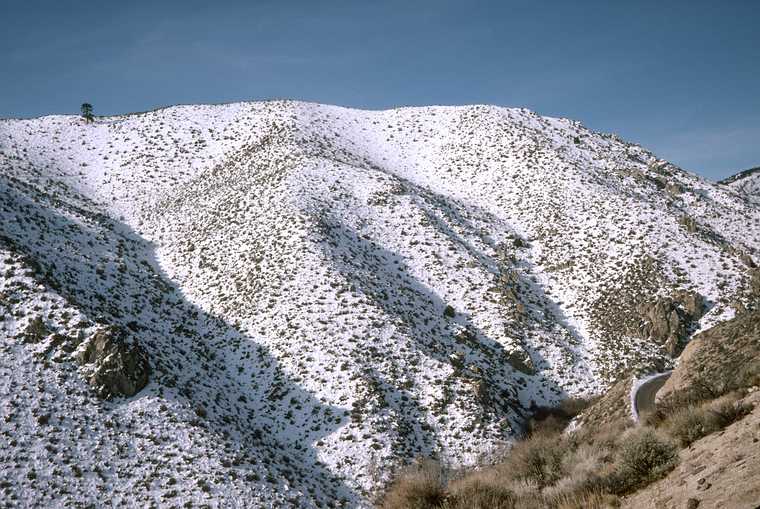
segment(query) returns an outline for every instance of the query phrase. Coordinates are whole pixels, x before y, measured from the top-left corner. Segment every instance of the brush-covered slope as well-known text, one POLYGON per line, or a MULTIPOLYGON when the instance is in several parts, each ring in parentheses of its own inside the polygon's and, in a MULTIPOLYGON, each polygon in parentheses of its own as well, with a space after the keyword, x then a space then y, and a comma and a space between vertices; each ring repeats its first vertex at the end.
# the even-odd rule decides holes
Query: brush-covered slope
POLYGON ((388 479, 393 469, 417 456, 436 455, 456 464, 473 462, 518 433, 530 407, 603 390, 623 369, 660 369, 694 332, 733 316, 735 309, 751 306, 756 291, 754 265, 760 254, 760 209, 736 193, 685 172, 616 137, 594 133, 573 121, 541 117, 526 110, 480 106, 409 108, 376 112, 294 102, 267 102, 209 106, 180 106, 143 114, 100 118, 90 125, 71 115, 0 122, 0 239, 4 263, 0 324, 4 351, 1 438, 15 442, 3 450, 3 488, 9 496, 96 500, 101 489, 128 503, 224 500, 245 505, 310 506, 366 503, 369 491, 388 479), (150 384, 135 396, 100 402, 87 389, 87 368, 76 364, 83 350, 106 326, 117 326, 144 350, 151 364, 150 384), (42 320, 46 328, 36 341, 25 340, 42 320))

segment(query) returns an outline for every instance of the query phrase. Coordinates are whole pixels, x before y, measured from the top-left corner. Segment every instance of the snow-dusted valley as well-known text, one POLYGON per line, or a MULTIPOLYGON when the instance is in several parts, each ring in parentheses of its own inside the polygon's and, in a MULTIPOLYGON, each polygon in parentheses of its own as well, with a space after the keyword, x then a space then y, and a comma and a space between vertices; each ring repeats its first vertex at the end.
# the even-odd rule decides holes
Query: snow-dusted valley
POLYGON ((515 437, 532 408, 603 391, 621 372, 664 370, 692 334, 731 317, 760 292, 760 210, 756 186, 710 183, 612 135, 598 134, 573 121, 542 117, 526 110, 478 106, 363 111, 307 103, 280 101, 207 106, 179 106, 146 113, 99 118, 91 124, 71 115, 0 122, 0 505, 49 507, 66 505, 261 507, 352 507, 365 505, 400 466, 420 456, 436 456, 453 465, 472 465, 515 437))

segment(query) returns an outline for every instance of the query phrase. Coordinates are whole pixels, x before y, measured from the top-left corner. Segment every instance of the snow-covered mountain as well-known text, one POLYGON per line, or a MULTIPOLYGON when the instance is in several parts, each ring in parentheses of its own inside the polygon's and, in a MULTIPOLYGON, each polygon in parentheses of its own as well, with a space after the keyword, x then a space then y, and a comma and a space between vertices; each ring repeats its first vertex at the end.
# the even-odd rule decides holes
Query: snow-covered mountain
POLYGON ((615 136, 595 133, 572 121, 539 116, 526 110, 483 106, 407 108, 385 111, 366 111, 288 101, 181 107, 101 119, 90 124, 73 115, 0 121, 0 331, 3 362, 0 366, 0 490, 11 505, 33 500, 43 505, 98 501, 107 492, 115 505, 210 503, 222 506, 328 507, 364 505, 397 467, 419 456, 436 456, 454 464, 471 464, 515 437, 532 407, 601 391, 625 369, 662 369, 693 333, 729 318, 752 301, 760 284, 760 208, 733 190, 690 174, 615 136))
POLYGON ((724 184, 747 196, 750 200, 756 203, 760 203, 760 167, 757 167, 742 171, 724 180, 720 181, 721 184, 724 184))

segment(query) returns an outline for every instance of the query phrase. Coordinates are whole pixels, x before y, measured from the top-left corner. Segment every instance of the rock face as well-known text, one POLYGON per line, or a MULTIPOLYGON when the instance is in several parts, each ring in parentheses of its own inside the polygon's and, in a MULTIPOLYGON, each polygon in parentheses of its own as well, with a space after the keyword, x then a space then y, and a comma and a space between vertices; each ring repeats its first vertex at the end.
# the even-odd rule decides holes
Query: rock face
POLYGON ((642 337, 650 338, 663 345, 670 355, 674 355, 678 345, 683 337, 686 335, 685 318, 684 314, 679 308, 676 302, 667 297, 663 297, 652 302, 641 304, 638 309, 639 313, 644 317, 644 323, 641 329, 642 337))
POLYGON ((147 356, 137 343, 129 340, 128 334, 123 330, 113 325, 99 330, 81 346, 77 354, 77 361, 88 368, 88 381, 97 391, 101 397, 108 398, 115 396, 133 396, 148 384, 150 372, 150 367, 147 356))
POLYGON ((674 293, 673 298, 676 302, 680 304, 683 309, 686 313, 689 320, 694 321, 698 320, 704 315, 705 309, 705 302, 703 297, 698 293, 691 291, 682 290, 674 293))
POLYGON ((640 326, 641 337, 652 339, 664 346, 670 356, 675 356, 680 352, 687 337, 692 322, 698 320, 704 313, 704 300, 698 293, 687 291, 680 291, 669 297, 660 297, 653 301, 640 304, 637 309, 643 322, 640 326))

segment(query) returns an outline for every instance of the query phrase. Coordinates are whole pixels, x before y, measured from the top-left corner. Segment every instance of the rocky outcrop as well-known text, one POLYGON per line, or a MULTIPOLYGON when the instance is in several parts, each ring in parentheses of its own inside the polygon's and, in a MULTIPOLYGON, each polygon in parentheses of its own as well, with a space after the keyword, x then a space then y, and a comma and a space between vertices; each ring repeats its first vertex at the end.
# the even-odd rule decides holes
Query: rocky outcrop
POLYGON ((641 333, 642 337, 651 339, 665 347, 669 354, 673 355, 679 343, 686 334, 685 319, 675 302, 671 298, 663 297, 656 300, 657 301, 642 304, 638 307, 638 311, 643 318, 643 323, 641 327, 641 333))
POLYGON ((639 328, 640 337, 650 339, 663 346, 670 356, 676 356, 680 352, 687 337, 693 322, 702 317, 704 310, 704 300, 698 293, 687 291, 679 291, 668 297, 658 297, 656 300, 639 304, 637 310, 642 319, 639 328))
POLYGON ((704 298, 696 292, 684 290, 679 290, 674 293, 672 298, 681 306, 686 313, 688 319, 692 321, 698 320, 704 315, 705 305, 704 298))
POLYGON ((712 384, 744 377, 749 373, 756 373, 760 378, 760 310, 746 312, 694 336, 680 356, 678 365, 657 395, 658 400, 666 397, 670 394, 684 389, 698 380, 710 380, 712 384))
POLYGON ((101 397, 108 398, 115 396, 133 396, 148 384, 150 372, 150 367, 147 354, 135 341, 131 340, 127 332, 115 326, 108 326, 100 329, 84 342, 80 346, 76 353, 76 358, 79 363, 86 367, 85 371, 88 381, 96 390, 101 397))
POLYGON ((526 318, 526 308, 520 297, 519 277, 516 271, 507 265, 515 262, 514 254, 509 254, 506 250, 501 250, 498 256, 498 258, 502 266, 498 275, 495 279, 495 284, 492 289, 498 297, 500 304, 515 318, 521 321, 526 318))
POLYGON ((528 352, 521 348, 518 348, 508 353, 507 362, 516 370, 528 375, 533 375, 536 373, 534 364, 528 352))
MULTIPOLYGON (((501 360, 507 363, 517 371, 529 375, 533 375, 537 372, 532 359, 528 351, 521 345, 513 345, 506 348, 500 352, 501 360)), ((482 344, 478 342, 476 335, 471 329, 463 328, 456 332, 452 337, 457 344, 480 350, 487 354, 491 355, 495 354, 492 350, 484 349, 482 344)), ((454 353, 449 356, 452 365, 457 369, 461 369, 464 365, 465 357, 460 353, 454 353)))

